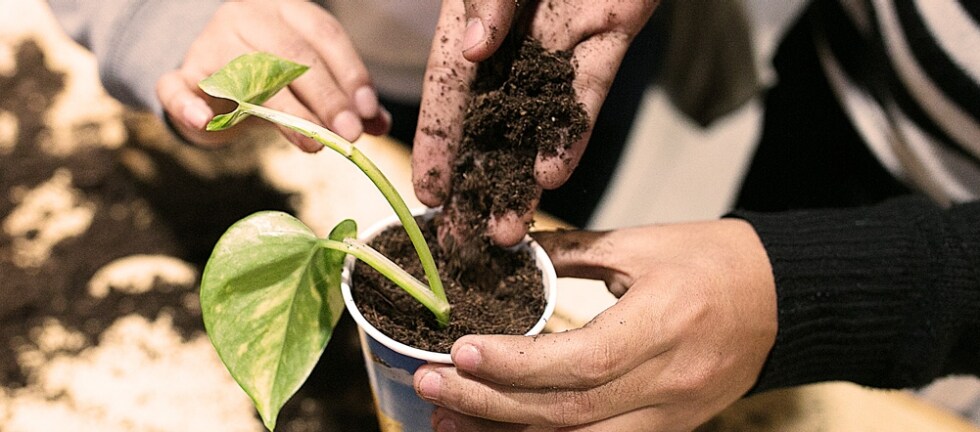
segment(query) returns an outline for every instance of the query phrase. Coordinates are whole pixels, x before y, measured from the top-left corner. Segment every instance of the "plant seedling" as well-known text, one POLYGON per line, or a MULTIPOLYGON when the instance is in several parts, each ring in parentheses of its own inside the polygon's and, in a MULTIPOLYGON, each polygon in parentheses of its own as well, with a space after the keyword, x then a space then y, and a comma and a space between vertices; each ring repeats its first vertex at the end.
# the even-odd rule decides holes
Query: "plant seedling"
POLYGON ((413 244, 425 271, 427 286, 372 248, 356 239, 356 223, 348 219, 338 224, 326 238, 318 238, 311 229, 290 214, 268 211, 256 213, 233 224, 218 241, 204 269, 200 295, 203 319, 210 340, 233 377, 252 399, 266 427, 273 431, 279 410, 308 377, 321 355, 344 308, 340 285, 344 259, 347 253, 366 263, 397 284, 431 311, 443 327, 448 324, 450 308, 430 250, 406 203, 383 173, 355 146, 334 133, 309 121, 261 106, 268 99, 306 71, 308 67, 265 53, 253 53, 238 57, 198 84, 210 96, 227 99, 237 103, 235 111, 215 116, 207 126, 207 130, 223 130, 252 115, 292 129, 343 155, 371 179, 395 211, 413 244))

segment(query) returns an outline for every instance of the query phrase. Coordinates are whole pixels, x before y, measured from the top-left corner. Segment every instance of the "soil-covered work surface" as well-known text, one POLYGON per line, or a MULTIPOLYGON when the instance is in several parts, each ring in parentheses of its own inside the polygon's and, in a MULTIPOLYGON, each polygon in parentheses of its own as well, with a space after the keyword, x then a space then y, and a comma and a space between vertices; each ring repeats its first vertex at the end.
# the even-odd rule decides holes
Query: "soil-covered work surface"
MULTIPOLYGON (((152 116, 125 112, 105 95, 94 97, 97 81, 71 80, 82 67, 57 64, 64 57, 46 52, 53 47, 28 38, 0 44, 0 141, 0 430, 7 432, 66 431, 139 432, 143 431, 264 432, 251 403, 220 363, 203 331, 197 294, 200 273, 217 237, 235 220, 261 208, 295 212, 292 193, 273 185, 241 156, 261 154, 265 151, 252 145, 213 153, 192 149, 174 140, 152 116)), ((281 414, 278 431, 375 431, 378 427, 353 321, 345 316, 317 370, 281 414)))

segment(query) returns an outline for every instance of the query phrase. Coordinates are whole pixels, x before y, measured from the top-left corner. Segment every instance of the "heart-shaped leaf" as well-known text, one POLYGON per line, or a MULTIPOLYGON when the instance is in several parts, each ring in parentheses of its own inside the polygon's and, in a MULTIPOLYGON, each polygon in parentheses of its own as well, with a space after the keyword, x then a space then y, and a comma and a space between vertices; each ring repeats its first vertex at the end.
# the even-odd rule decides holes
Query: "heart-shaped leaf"
POLYGON ((268 53, 254 52, 237 57, 210 76, 199 82, 199 87, 206 93, 214 97, 228 99, 238 103, 238 107, 232 112, 215 116, 207 126, 207 130, 221 130, 231 127, 247 117, 247 105, 260 105, 305 72, 309 67, 289 61, 268 53))
MULTIPOLYGON (((205 268, 201 284, 201 308, 207 332, 219 356, 233 377, 252 399, 267 428, 274 429, 279 410, 308 377, 321 355, 344 308, 340 287, 340 277, 345 253, 322 248, 315 234, 299 220, 283 212, 259 212, 237 222, 228 229, 218 242, 205 268)), ((340 239, 356 236, 356 225, 351 221, 344 221, 335 228, 330 236, 340 239)))

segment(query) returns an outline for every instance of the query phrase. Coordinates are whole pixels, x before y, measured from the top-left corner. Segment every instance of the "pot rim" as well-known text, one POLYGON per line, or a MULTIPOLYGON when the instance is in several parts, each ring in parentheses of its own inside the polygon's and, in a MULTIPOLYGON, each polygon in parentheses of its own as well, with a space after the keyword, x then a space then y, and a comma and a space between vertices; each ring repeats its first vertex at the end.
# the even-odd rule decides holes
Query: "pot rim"
MULTIPOLYGON (((439 353, 416 348, 397 341, 386 335, 369 323, 356 307, 350 288, 350 282, 353 266, 357 259, 349 255, 345 259, 341 281, 342 295, 348 312, 359 326, 363 330, 371 337, 394 351, 410 357, 435 363, 452 364, 451 354, 446 353, 439 353)), ((529 247, 533 253, 537 266, 543 273, 542 281, 546 292, 546 300, 545 309, 539 319, 524 336, 532 336, 541 333, 554 311, 557 299, 557 278, 553 263, 542 247, 527 234, 524 239, 513 248, 529 247)), ((361 241, 369 241, 376 235, 393 224, 400 223, 396 215, 392 215, 377 222, 358 235, 361 241)), ((416 216, 421 215, 431 218, 440 208, 417 208, 412 210, 412 214, 416 216)))

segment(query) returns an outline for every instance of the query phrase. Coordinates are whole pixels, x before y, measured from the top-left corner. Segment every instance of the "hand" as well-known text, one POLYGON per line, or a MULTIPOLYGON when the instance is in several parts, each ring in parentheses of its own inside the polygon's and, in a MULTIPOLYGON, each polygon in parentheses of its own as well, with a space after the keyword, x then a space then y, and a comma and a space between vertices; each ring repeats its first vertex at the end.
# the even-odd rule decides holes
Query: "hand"
POLYGON ((533 235, 550 254, 559 275, 601 279, 620 300, 581 329, 535 337, 491 335, 461 337, 452 348, 454 366, 429 364, 416 371, 414 385, 419 395, 442 407, 433 416, 433 425, 451 421, 460 431, 553 430, 623 431, 628 430, 684 431, 695 428, 744 395, 753 386, 774 343, 777 327, 775 287, 769 260, 754 229, 743 220, 725 219, 718 221, 625 229, 602 233, 580 231, 541 233, 533 235))
MULTIPOLYGON (((519 0, 444 0, 424 80, 420 114, 413 152, 413 179, 417 197, 428 206, 441 205, 451 189, 449 174, 455 146, 460 140, 463 115, 469 96, 469 86, 475 75, 477 62, 487 59, 498 49, 511 27, 519 0)), ((545 49, 571 51, 576 69, 575 90, 590 119, 590 126, 594 123, 621 61, 630 43, 651 15, 659 1, 583 0, 552 1, 541 4, 533 0, 524 0, 529 3, 521 7, 530 8, 529 34, 541 41, 545 49)), ((564 152, 552 157, 538 157, 535 166, 535 177, 539 186, 546 189, 555 189, 566 181, 579 161, 591 133, 591 129, 564 152)), ((524 237, 532 209, 526 215, 509 214, 488 222, 488 234, 498 244, 509 245, 524 237)))
MULTIPOLYGON (((157 94, 171 122, 186 139, 197 144, 216 145, 229 141, 229 133, 205 132, 206 123, 217 113, 232 110, 199 90, 197 83, 239 55, 256 51, 265 51, 311 67, 305 74, 264 104, 327 127, 352 142, 363 133, 386 134, 391 124, 391 117, 380 105, 366 69, 345 32, 333 16, 316 4, 305 1, 283 1, 251 0, 223 3, 189 50, 181 67, 161 77, 157 85, 157 94)), ((305 151, 315 152, 323 146, 291 130, 280 127, 285 137, 305 151)), ((226 132, 234 133, 237 127, 226 132)))

